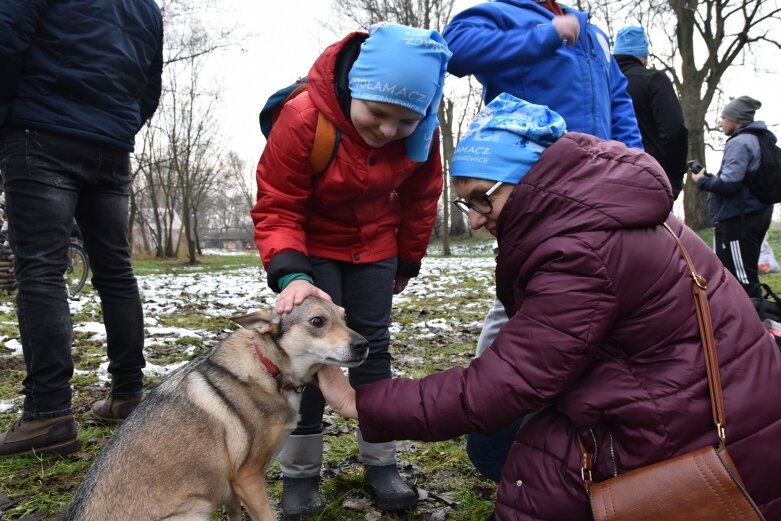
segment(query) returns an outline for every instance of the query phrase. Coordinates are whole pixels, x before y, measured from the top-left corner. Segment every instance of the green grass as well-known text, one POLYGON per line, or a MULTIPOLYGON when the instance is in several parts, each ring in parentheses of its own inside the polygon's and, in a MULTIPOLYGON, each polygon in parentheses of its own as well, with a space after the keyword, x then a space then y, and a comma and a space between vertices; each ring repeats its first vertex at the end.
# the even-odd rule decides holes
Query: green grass
POLYGON ((191 265, 184 259, 169 259, 163 260, 151 258, 146 256, 135 258, 133 264, 135 273, 139 276, 164 273, 194 273, 201 272, 205 273, 227 271, 240 268, 253 267, 260 269, 261 264, 257 252, 253 250, 239 255, 211 255, 199 257, 196 265, 191 265))
MULTIPOLYGON (((91 462, 114 432, 116 428, 94 425, 90 419, 89 410, 93 401, 105 397, 109 388, 93 374, 77 374, 72 379, 74 412, 79 426, 82 449, 68 458, 48 455, 15 457, 0 460, 0 495, 7 495, 15 504, 0 514, 0 520, 13 520, 34 513, 38 519, 56 519, 58 511, 67 504, 91 462)), ((404 476, 428 494, 428 499, 412 512, 382 519, 430 519, 435 511, 447 511, 447 519, 465 520, 482 519, 492 510, 494 485, 478 476, 466 458, 463 439, 438 443, 415 443, 401 455, 399 463, 404 476)), ((457 364, 467 365, 474 347, 474 332, 458 331, 420 337, 424 330, 413 325, 446 319, 461 308, 476 301, 489 302, 489 284, 470 275, 457 282, 466 295, 454 300, 439 296, 410 299, 394 310, 393 321, 403 326, 393 338, 391 348, 399 357, 398 370, 409 376, 422 376, 428 372, 457 364), (402 362, 409 355, 421 361, 402 362)), ((322 494, 328 503, 327 511, 318 518, 324 521, 363 521, 373 514, 344 508, 344 503, 362 499, 367 506, 371 504, 358 455, 354 422, 329 415, 326 436, 327 450, 324 455, 322 494)), ((133 259, 136 275, 159 274, 225 273, 241 268, 259 268, 257 252, 245 255, 203 257, 193 267, 180 260, 133 259)), ((155 316, 157 327, 173 327, 221 334, 235 327, 228 319, 204 315, 201 302, 184 301, 175 313, 155 316)), ((197 356, 207 348, 201 338, 184 337, 168 343, 154 343, 145 349, 149 363, 165 365, 197 356), (188 349, 195 347, 193 355, 184 354, 188 349)), ((91 341, 92 333, 76 332, 73 337, 73 359, 77 370, 93 371, 106 360, 104 343, 91 341)), ((21 382, 25 375, 23 357, 0 357, 0 400, 20 399, 21 382)), ((281 493, 281 479, 278 463, 274 463, 267 473, 272 502, 278 503, 281 493)), ((100 322, 102 318, 99 304, 88 304, 73 317, 75 322, 100 322)), ((0 334, 18 339, 15 312, 0 313, 0 334)), ((0 413, 0 431, 6 430, 17 418, 17 412, 0 413)), ((482 321, 483 306, 475 306, 466 311, 470 321, 482 321)), ((146 376, 145 388, 149 389, 160 380, 161 376, 146 376)), ((14 294, 0 294, 0 304, 13 304, 14 294)), ((219 513, 213 519, 224 519, 219 513)))
MULTIPOLYGON (((459 324, 481 323, 491 299, 491 274, 466 271, 448 280, 447 291, 397 299, 391 320, 401 328, 392 334, 391 351, 395 356, 394 369, 407 377, 419 377, 444 368, 468 364, 473 355, 478 328, 459 324), (451 328, 440 329, 435 326, 442 321, 451 328)), ((92 402, 105 396, 108 388, 93 373, 73 377, 75 415, 80 425, 81 450, 69 458, 28 455, 0 460, 0 495, 7 495, 15 504, 0 513, 0 520, 15 520, 27 514, 37 514, 39 519, 56 519, 56 512, 67 504, 91 462, 115 431, 114 427, 97 426, 91 423, 88 412, 92 402)), ((405 477, 416 484, 427 498, 418 508, 409 513, 379 518, 400 520, 445 519, 455 521, 471 521, 483 519, 492 511, 496 485, 479 477, 467 458, 462 438, 438 443, 402 442, 407 449, 400 453, 399 466, 405 477)), ((355 441, 355 422, 328 415, 326 429, 322 492, 329 508, 318 518, 322 521, 361 521, 378 518, 371 512, 345 508, 344 503, 363 500, 370 504, 355 441)), ((225 272, 260 265, 255 251, 246 255, 206 257, 192 267, 180 260, 134 259, 136 274, 180 274, 225 272)), ((155 316, 158 327, 174 327, 220 334, 235 327, 228 319, 205 316, 198 302, 187 302, 175 314, 155 316)), ((208 347, 201 338, 185 337, 172 342, 152 344, 146 349, 149 362, 161 365, 191 358, 184 352, 193 347, 195 357, 208 347)), ((25 372, 23 357, 0 356, 0 400, 18 399, 25 372)), ((105 360, 105 346, 89 340, 93 334, 75 333, 73 356, 76 369, 92 371, 105 360)), ((18 339, 15 312, 0 312, 0 335, 18 339)), ((275 462, 267 473, 272 502, 278 503, 281 493, 279 466, 275 462)), ((73 318, 75 322, 101 321, 100 305, 89 304, 73 318)), ((770 242, 781 261, 781 231, 780 227, 771 229, 770 242)), ((15 412, 0 413, 0 431, 6 430, 18 418, 15 412)), ((781 291, 781 273, 761 276, 777 291, 781 291)), ((13 294, 0 293, 0 304, 13 305, 13 294)), ((480 256, 490 257, 491 240, 483 238, 477 241, 489 250, 480 256)), ((712 230, 703 230, 699 234, 708 245, 712 242, 712 230)), ((147 389, 156 384, 161 377, 149 376, 144 383, 147 389)), ((456 252, 464 242, 454 242, 451 246, 456 252)), ((441 256, 434 247, 432 257, 441 256)), ((224 519, 219 513, 213 519, 224 519)))

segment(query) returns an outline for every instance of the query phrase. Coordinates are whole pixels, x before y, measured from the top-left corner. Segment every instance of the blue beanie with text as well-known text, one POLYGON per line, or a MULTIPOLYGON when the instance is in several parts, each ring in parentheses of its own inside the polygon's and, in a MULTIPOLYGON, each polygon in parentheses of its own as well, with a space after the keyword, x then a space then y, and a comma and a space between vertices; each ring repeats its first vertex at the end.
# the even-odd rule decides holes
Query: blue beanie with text
POLYGON ((503 92, 484 107, 476 117, 454 151, 451 163, 451 177, 469 177, 518 184, 537 161, 546 148, 552 144, 567 131, 564 119, 546 106, 533 104, 503 92))
POLYGON ((437 114, 441 100, 447 65, 452 54, 441 35, 436 30, 420 29, 393 23, 383 22, 369 28, 369 37, 362 43, 359 55, 349 72, 349 86, 352 98, 361 100, 388 103, 403 106, 423 116, 415 131, 405 140, 408 157, 414 161, 423 161, 427 159, 433 134, 439 124, 437 114))

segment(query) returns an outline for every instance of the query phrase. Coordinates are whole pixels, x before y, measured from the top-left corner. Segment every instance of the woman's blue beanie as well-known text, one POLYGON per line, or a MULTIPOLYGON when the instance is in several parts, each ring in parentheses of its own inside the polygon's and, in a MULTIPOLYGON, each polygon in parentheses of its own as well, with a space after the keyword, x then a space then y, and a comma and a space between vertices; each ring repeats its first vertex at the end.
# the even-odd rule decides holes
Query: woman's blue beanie
POLYGON ((647 57, 649 54, 648 40, 642 27, 638 26, 626 26, 619 30, 616 36, 615 44, 613 51, 613 55, 628 55, 638 57, 647 57))
POLYGON ((441 99, 447 65, 452 54, 441 35, 436 31, 383 22, 369 28, 369 37, 362 43, 359 55, 349 72, 349 88, 354 99, 389 103, 402 106, 420 114, 422 118, 413 134, 406 138, 407 156, 414 161, 423 161, 427 159, 433 134, 439 124, 437 114, 441 99))
POLYGON ((564 119, 546 106, 533 104, 503 92, 484 107, 476 117, 454 151, 451 163, 450 177, 469 177, 518 184, 537 161, 546 148, 552 144, 567 131, 564 119))

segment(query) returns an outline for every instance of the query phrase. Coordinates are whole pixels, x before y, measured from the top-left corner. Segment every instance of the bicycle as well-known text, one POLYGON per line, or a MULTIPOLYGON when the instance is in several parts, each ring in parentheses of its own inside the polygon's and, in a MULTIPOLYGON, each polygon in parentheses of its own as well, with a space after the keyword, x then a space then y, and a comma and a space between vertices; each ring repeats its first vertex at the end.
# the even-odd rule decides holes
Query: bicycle
POLYGON ((82 290, 86 283, 89 273, 89 260, 86 252, 82 246, 72 239, 69 244, 68 259, 68 265, 64 275, 69 297, 73 298, 76 295, 82 290))
MULTIPOLYGON (((68 264, 63 275, 65 280, 69 298, 74 298, 85 286, 89 273, 89 258, 81 243, 81 233, 75 221, 73 222, 73 230, 68 248, 68 264)), ((0 263, 4 269, 0 282, 5 287, 10 288, 15 286, 15 279, 13 269, 13 256, 10 252, 10 247, 8 241, 8 225, 5 213, 4 201, 0 201, 0 218, 2 222, 0 229, 0 244, 2 248, 0 263)))

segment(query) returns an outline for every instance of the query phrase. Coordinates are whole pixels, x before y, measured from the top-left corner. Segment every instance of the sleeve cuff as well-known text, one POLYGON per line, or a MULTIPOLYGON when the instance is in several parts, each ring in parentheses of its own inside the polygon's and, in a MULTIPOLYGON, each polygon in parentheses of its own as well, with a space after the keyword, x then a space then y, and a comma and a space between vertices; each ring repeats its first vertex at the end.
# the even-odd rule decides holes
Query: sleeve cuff
POLYGON ((280 279, 285 276, 291 274, 299 274, 313 278, 314 274, 308 256, 299 251, 292 250, 288 250, 275 255, 270 261, 267 267, 267 279, 269 287, 275 292, 279 293, 282 289, 279 284, 280 279))
POLYGON ((397 266, 397 275, 403 276, 409 278, 415 277, 419 274, 421 263, 417 263, 405 261, 399 258, 397 266))
POLYGON ((315 282, 312 277, 304 273, 290 273, 279 278, 277 282, 280 290, 284 290, 291 281, 298 280, 305 280, 312 284, 315 282))

